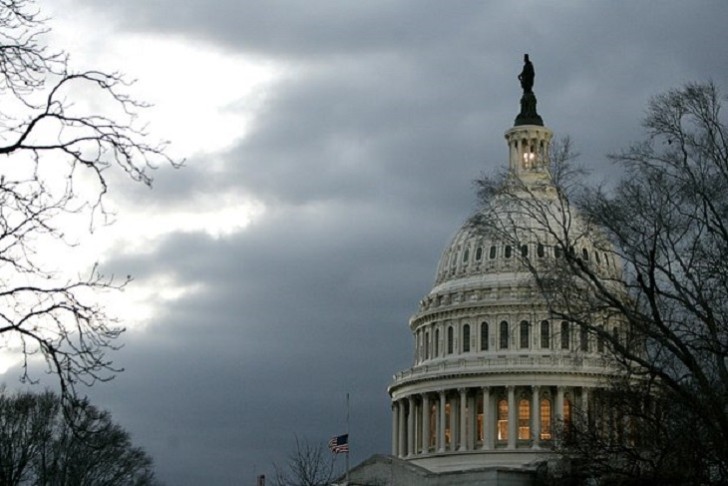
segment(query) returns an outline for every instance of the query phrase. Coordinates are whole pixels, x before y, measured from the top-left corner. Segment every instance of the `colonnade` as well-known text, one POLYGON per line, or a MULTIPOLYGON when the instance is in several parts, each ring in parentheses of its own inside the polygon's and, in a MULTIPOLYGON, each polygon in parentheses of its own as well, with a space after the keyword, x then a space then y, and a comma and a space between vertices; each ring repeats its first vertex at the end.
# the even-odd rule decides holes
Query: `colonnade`
POLYGON ((402 458, 420 455, 499 449, 539 449, 543 443, 553 440, 555 424, 571 422, 575 404, 585 415, 588 411, 590 389, 586 387, 544 386, 508 386, 463 387, 407 395, 392 402, 392 454, 402 458))

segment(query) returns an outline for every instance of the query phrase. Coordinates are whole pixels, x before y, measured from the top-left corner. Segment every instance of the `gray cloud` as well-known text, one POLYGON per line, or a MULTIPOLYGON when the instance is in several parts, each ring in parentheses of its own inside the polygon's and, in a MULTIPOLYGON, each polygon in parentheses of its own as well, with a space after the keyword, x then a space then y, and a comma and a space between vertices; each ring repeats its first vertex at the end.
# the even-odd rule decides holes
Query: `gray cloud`
POLYGON ((390 418, 386 389, 392 374, 410 364, 412 349, 407 320, 430 287, 441 249, 475 206, 471 182, 479 173, 505 167, 507 151, 502 135, 517 114, 520 89, 516 80, 523 52, 530 52, 537 69, 536 88, 540 113, 557 135, 571 134, 584 162, 601 179, 619 175, 604 156, 639 138, 639 120, 649 96, 689 80, 711 78, 728 89, 728 71, 718 47, 728 43, 724 26, 728 5, 717 1, 648 3, 625 1, 575 4, 571 2, 364 2, 344 4, 337 2, 141 1, 115 2, 78 0, 78 4, 110 11, 118 29, 179 36, 180 41, 209 43, 235 53, 274 59, 292 66, 288 76, 279 82, 256 118, 249 136, 224 153, 210 154, 225 170, 211 174, 208 160, 191 159, 182 171, 160 170, 153 191, 119 182, 112 188, 116 196, 165 212, 196 198, 230 192, 264 201, 266 213, 245 230, 220 239, 192 233, 169 233, 151 253, 119 255, 104 263, 104 271, 132 275, 142 284, 162 273, 179 283, 198 283, 201 290, 163 307, 155 322, 145 330, 126 333, 124 349, 115 356, 126 369, 114 382, 91 389, 92 398, 112 413, 157 460, 159 475, 171 485, 251 483, 258 472, 271 472, 271 463, 284 461, 295 434, 319 442, 344 428, 344 393, 352 392, 352 462, 389 449, 390 418))

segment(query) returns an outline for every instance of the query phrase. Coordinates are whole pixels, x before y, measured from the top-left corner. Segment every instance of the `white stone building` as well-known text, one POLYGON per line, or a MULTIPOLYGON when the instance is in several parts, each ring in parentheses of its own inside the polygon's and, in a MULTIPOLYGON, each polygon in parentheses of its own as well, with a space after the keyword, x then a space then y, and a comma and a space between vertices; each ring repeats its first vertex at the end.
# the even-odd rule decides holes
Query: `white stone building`
MULTIPOLYGON (((392 457, 376 456, 351 471, 351 484, 530 484, 537 464, 547 459, 558 427, 569 421, 576 410, 588 413, 595 393, 614 372, 601 339, 568 322, 553 318, 521 257, 526 256, 535 264, 559 257, 559 245, 534 231, 517 245, 493 238, 465 223, 445 249, 438 265, 434 286, 408 323, 414 339, 414 366, 396 374, 389 390, 392 402, 392 457)), ((525 91, 516 125, 505 133, 509 152, 509 176, 517 177, 530 196, 547 203, 556 195, 549 171, 548 155, 552 134, 536 113, 534 93, 525 91)), ((577 251, 607 277, 619 277, 619 263, 607 252, 596 250, 588 234, 573 251, 577 251)), ((536 225, 521 214, 520 224, 527 227, 536 225)), ((604 323, 620 333, 616 324, 604 323)))

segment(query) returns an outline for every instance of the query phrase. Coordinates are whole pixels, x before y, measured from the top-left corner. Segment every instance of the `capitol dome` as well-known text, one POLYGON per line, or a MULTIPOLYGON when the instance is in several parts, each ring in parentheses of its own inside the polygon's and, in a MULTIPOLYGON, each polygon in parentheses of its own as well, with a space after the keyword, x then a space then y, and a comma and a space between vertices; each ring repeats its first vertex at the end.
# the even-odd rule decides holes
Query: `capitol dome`
MULTIPOLYGON (((557 211, 560 199, 548 168, 552 132, 543 125, 539 116, 523 116, 530 104, 535 115, 535 95, 525 92, 520 116, 505 135, 509 148, 508 173, 505 182, 523 193, 517 198, 496 197, 482 212, 481 224, 464 223, 447 246, 438 262, 433 289, 420 301, 418 310, 408 322, 414 340, 413 366, 396 374, 388 390, 392 401, 392 455, 434 473, 496 468, 530 471, 547 458, 561 427, 567 426, 577 412, 587 417, 595 404, 594 395, 615 372, 602 339, 585 328, 554 317, 534 279, 532 269, 547 266, 571 251, 607 280, 618 280, 619 264, 595 231, 591 231, 576 215, 568 215, 570 225, 583 231, 567 246, 543 228, 544 221, 538 220, 563 217, 563 212, 557 211), (529 211, 529 203, 537 203, 542 212, 529 211), (514 230, 500 233, 499 222, 514 230)), ((619 325, 606 319, 594 326, 620 333, 619 325)))

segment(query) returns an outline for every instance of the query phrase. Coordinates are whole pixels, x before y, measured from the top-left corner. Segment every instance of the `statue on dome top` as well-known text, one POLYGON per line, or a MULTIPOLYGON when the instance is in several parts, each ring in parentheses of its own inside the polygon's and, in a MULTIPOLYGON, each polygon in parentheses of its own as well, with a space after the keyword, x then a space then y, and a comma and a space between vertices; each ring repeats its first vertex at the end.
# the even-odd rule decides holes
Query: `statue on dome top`
POLYGON ((524 54, 524 66, 522 72, 518 76, 524 93, 531 93, 533 88, 534 81, 535 75, 535 71, 532 63, 530 62, 528 54, 524 54))
POLYGON ((535 75, 535 71, 528 54, 524 54, 524 65, 522 71, 518 76, 523 92, 520 103, 521 105, 521 110, 515 121, 515 126, 526 125, 534 125, 543 126, 543 120, 538 114, 536 108, 537 101, 533 89, 535 75))

